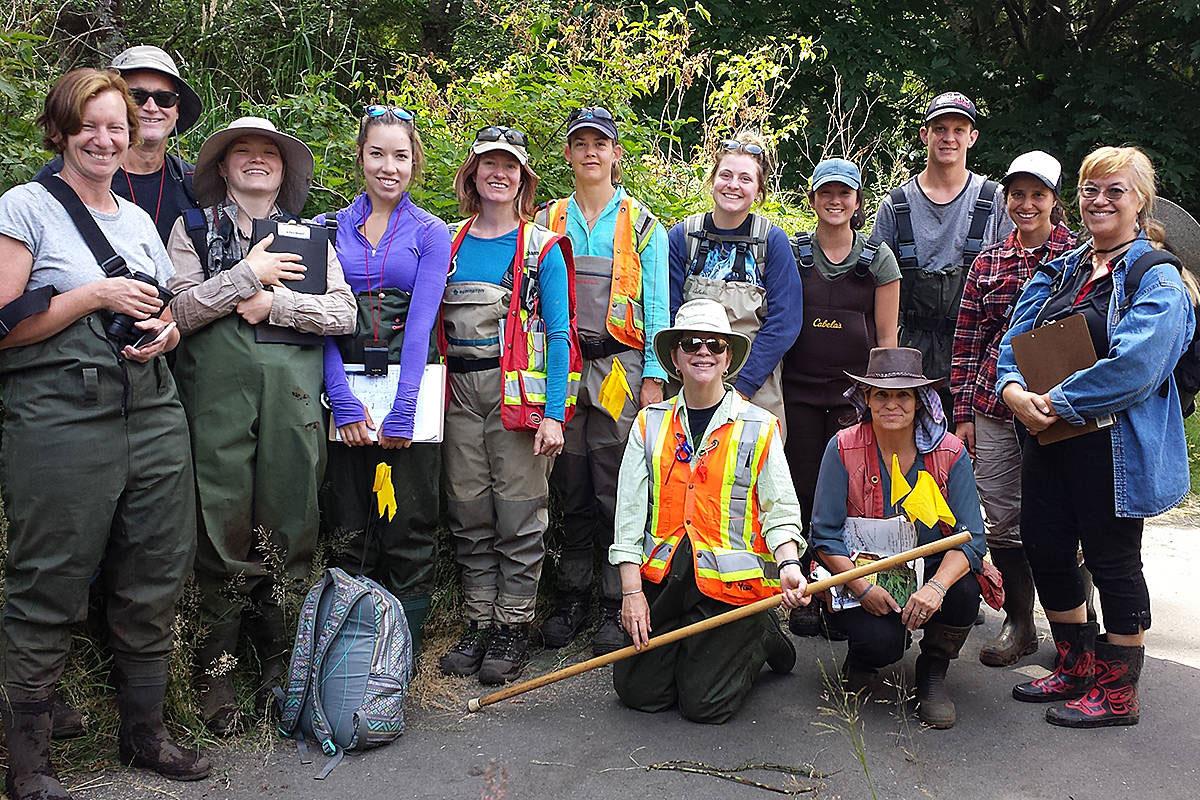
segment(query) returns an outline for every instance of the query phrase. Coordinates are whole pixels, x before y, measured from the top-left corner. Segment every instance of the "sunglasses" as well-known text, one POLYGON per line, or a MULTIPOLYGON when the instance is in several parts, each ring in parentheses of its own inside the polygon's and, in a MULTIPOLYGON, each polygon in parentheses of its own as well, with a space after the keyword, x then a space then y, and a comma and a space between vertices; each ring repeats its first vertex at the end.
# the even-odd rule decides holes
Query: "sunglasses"
POLYGON ((764 148, 754 143, 744 143, 739 140, 722 140, 721 146, 724 150, 733 152, 736 151, 741 151, 751 155, 761 157, 764 153, 764 148))
POLYGON ((363 110, 366 117, 373 119, 381 118, 389 113, 399 120, 411 122, 415 119, 415 114, 408 110, 398 106, 382 105, 367 105, 363 110))
POLYGON ((526 134, 519 130, 505 126, 488 126, 478 131, 475 138, 475 143, 486 142, 497 142, 503 140, 515 146, 524 148, 528 148, 528 140, 526 134))
POLYGON ((583 107, 575 110, 570 113, 567 120, 569 124, 577 121, 581 119, 597 119, 616 122, 611 112, 605 108, 600 106, 593 106, 591 107, 583 107))
POLYGON ((1117 186, 1110 186, 1103 189, 1097 186, 1090 184, 1085 184, 1078 189, 1079 196, 1087 200, 1094 200, 1103 194, 1106 199, 1113 203, 1119 202, 1130 190, 1117 186))
POLYGON ((130 88, 129 93, 136 105, 140 107, 145 105, 152 97, 159 108, 170 108, 175 106, 179 103, 180 96, 178 92, 167 90, 148 91, 140 88, 130 88))
POLYGON ((698 353, 701 347, 706 347, 709 353, 716 355, 722 354, 729 348, 729 342, 725 340, 716 338, 709 338, 690 337, 679 340, 678 345, 681 350, 687 354, 694 354, 698 353))

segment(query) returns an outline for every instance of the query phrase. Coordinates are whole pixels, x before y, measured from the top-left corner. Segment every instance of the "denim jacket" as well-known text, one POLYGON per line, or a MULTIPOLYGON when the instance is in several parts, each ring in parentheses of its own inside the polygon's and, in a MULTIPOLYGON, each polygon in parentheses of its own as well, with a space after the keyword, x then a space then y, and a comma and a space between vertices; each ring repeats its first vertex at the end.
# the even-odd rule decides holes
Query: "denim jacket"
MULTIPOLYGON (((1146 272, 1125 314, 1119 314, 1125 299, 1125 277, 1128 265, 1152 248, 1143 232, 1113 269, 1113 291, 1108 313, 1109 351, 1091 367, 1076 372, 1048 392, 1056 415, 1075 425, 1110 414, 1115 416, 1111 431, 1114 471, 1115 509, 1118 517, 1137 518, 1155 516, 1176 504, 1189 488, 1188 456, 1179 397, 1171 372, 1191 338, 1196 322, 1192 306, 1177 269, 1166 263, 1146 272), (1164 399, 1158 389, 1167 380, 1169 394, 1164 399)), ((1026 387, 1013 355, 1011 338, 1031 329, 1060 275, 1068 280, 1088 248, 1084 245, 1047 264, 1044 270, 1034 274, 1023 290, 1014 311, 1012 323, 1000 346, 996 387, 998 395, 1009 382, 1026 387)))

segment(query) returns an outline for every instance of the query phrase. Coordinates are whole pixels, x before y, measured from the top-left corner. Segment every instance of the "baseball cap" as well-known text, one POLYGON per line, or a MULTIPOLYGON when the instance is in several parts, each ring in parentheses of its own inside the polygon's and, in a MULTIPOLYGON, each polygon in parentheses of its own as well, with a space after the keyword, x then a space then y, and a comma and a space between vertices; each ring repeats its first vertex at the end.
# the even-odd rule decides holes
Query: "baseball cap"
POLYGON ((1052 156, 1042 151, 1035 150, 1020 155, 1013 160, 1001 181, 1006 188, 1013 177, 1020 174, 1027 174, 1037 179, 1043 183, 1057 194, 1061 189, 1062 168, 1060 162, 1052 156))
POLYGON ((814 191, 824 184, 831 182, 840 182, 856 190, 862 187, 862 177, 859 168, 851 161, 840 158, 831 158, 823 160, 816 165, 810 183, 810 190, 814 191))
POLYGON ((598 131, 608 138, 614 141, 619 141, 618 132, 615 119, 610 111, 600 106, 592 106, 573 110, 568 117, 566 136, 568 140, 572 134, 584 128, 590 128, 598 131))
POLYGON ((472 145, 472 152, 477 155, 481 155, 498 150, 510 153, 518 160, 521 165, 527 165, 529 160, 527 136, 520 130, 500 125, 491 125, 479 130, 472 145))
POLYGON ((978 113, 975 103, 963 94, 958 92, 945 92, 935 97, 928 106, 924 120, 927 123, 936 118, 948 114, 958 114, 968 117, 973 125, 977 122, 978 113))

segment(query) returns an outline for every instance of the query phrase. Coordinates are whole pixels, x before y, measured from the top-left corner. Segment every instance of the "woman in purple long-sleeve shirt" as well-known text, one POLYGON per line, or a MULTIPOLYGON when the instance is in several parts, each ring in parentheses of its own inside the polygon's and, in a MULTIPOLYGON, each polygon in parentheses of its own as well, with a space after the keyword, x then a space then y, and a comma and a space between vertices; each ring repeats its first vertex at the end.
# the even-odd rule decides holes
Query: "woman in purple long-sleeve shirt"
POLYGON ((414 204, 406 189, 423 165, 423 149, 410 112, 393 106, 368 106, 360 123, 357 145, 366 191, 338 213, 336 250, 358 305, 358 326, 351 336, 327 338, 325 348, 325 385, 340 443, 330 443, 324 505, 327 529, 350 540, 334 560, 349 571, 374 577, 402 601, 412 635, 414 654, 418 651, 432 587, 439 502, 440 446, 412 443, 418 392, 424 368, 438 357, 433 330, 447 278, 450 241, 446 224, 414 204), (392 409, 381 419, 374 419, 347 383, 347 370, 362 371, 400 373, 392 409), (393 517, 378 511, 373 490, 378 465, 389 465, 397 506, 393 517))

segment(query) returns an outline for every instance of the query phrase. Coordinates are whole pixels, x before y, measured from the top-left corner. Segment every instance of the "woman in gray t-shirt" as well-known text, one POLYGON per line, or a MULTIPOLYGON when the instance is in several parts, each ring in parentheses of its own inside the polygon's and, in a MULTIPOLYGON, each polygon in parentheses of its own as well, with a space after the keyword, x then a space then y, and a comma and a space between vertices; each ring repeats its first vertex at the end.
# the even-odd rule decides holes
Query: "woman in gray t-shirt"
MULTIPOLYGON (((5 406, 0 453, 0 485, 9 519, 7 577, 0 655, 5 665, 3 715, 10 759, 6 786, 9 798, 67 797, 50 764, 52 694, 67 658, 72 626, 85 620, 90 583, 99 573, 110 620, 109 644, 122 680, 117 699, 121 717, 118 741, 121 762, 154 770, 169 778, 193 780, 208 776, 208 759, 175 746, 162 721, 175 603, 191 570, 195 544, 194 486, 186 421, 162 353, 179 341, 156 287, 130 277, 107 277, 63 206, 41 183, 11 189, 0 198, 0 304, 8 304, 43 286, 58 292, 41 311, 15 322, 0 343, 0 388, 5 406), (115 316, 126 315, 124 336, 115 316)), ((73 195, 129 269, 164 284, 172 269, 153 224, 142 210, 112 195, 109 182, 138 130, 137 113, 123 79, 111 72, 80 68, 63 76, 51 90, 41 120, 46 144, 64 157, 61 174, 45 179, 69 201, 73 195)))

